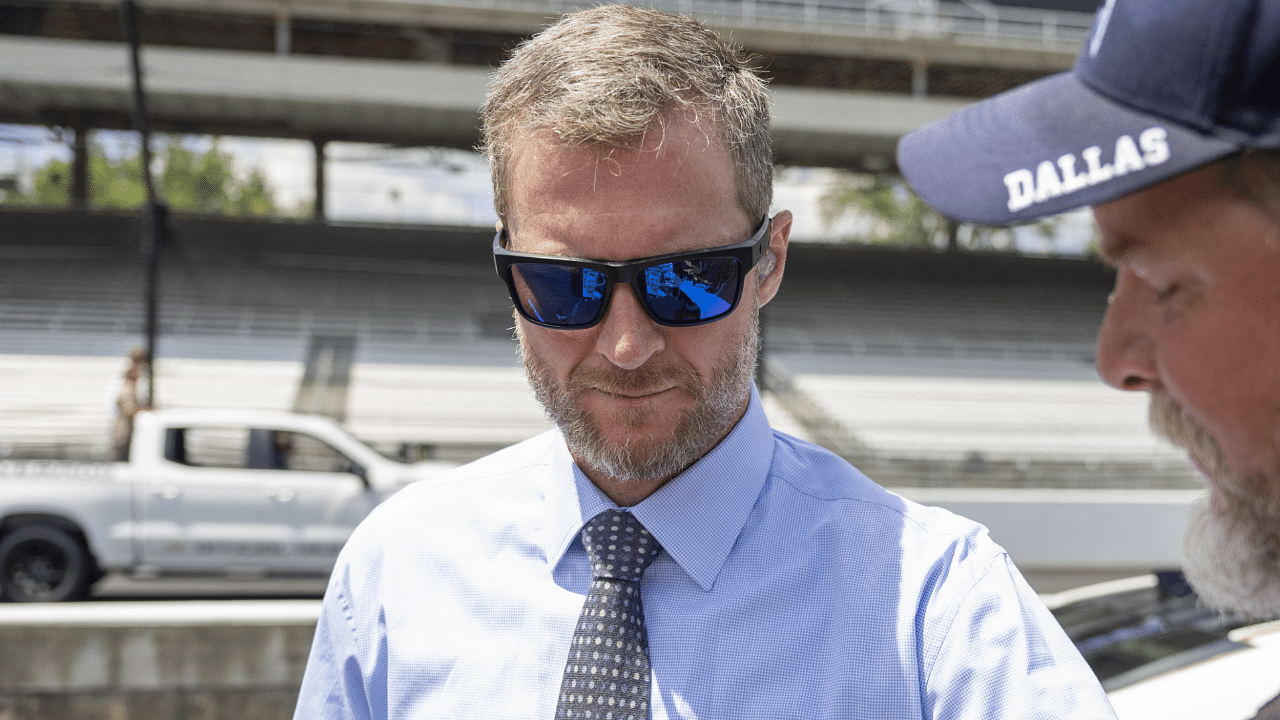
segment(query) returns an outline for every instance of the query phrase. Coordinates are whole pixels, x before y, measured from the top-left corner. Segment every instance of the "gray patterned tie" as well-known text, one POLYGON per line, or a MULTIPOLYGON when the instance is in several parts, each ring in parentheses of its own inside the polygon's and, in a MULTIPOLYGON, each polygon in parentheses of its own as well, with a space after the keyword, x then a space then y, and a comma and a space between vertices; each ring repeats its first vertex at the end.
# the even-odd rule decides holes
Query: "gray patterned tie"
POLYGON ((650 668, 639 581, 644 571, 662 549, 649 533, 631 514, 617 510, 608 510, 591 519, 582 530, 581 538, 591 561, 593 580, 571 644, 556 712, 556 719, 641 720, 649 718, 650 668))

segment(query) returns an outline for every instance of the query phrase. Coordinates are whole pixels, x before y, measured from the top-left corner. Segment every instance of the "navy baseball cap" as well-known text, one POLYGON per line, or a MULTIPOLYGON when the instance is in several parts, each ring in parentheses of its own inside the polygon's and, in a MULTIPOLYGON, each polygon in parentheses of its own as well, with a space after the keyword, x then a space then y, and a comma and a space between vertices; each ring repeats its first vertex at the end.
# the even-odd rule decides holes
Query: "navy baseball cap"
POLYGON ((1280 149, 1280 0, 1106 0, 1098 10, 1089 36, 1072 71, 1053 75, 977 103, 900 139, 897 161, 905 179, 924 200, 945 215, 961 222, 1008 225, 1107 201, 1150 186, 1246 148, 1280 149))

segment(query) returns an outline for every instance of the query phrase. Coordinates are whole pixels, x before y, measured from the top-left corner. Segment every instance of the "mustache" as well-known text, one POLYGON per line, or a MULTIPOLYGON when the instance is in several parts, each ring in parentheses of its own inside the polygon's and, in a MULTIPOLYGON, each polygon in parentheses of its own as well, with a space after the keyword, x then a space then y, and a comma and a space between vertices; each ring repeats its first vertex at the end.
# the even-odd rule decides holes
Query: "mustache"
POLYGON ((597 390, 614 394, 628 394, 637 395, 673 387, 695 396, 701 395, 702 389, 697 373, 691 367, 671 364, 652 366, 646 365, 634 370, 626 370, 612 366, 605 368, 577 368, 570 375, 566 383, 566 389, 571 393, 579 393, 588 390, 597 390))
POLYGON ((1154 390, 1150 393, 1148 418, 1150 428, 1159 437, 1182 449, 1192 451, 1215 443, 1206 430, 1176 401, 1165 390, 1154 390))
POLYGON ((1157 436, 1186 451, 1212 475, 1222 477, 1230 473, 1224 454, 1215 439, 1194 417, 1164 390, 1153 390, 1150 395, 1149 414, 1149 425, 1157 436))

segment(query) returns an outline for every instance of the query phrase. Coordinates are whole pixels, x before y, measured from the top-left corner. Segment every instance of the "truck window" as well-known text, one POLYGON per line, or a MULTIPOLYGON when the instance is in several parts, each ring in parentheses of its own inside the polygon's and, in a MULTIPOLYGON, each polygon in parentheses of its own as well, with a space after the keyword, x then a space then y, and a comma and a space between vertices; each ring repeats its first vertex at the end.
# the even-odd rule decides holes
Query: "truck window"
POLYGON ((165 457, 170 461, 193 466, 241 469, 310 471, 315 472, 352 472, 359 465, 326 442, 306 433, 266 428, 199 426, 182 428, 171 428, 166 432, 165 457))
POLYGON ((180 464, 187 464, 185 452, 185 428, 168 428, 165 435, 164 456, 165 459, 180 464))
POLYGON ((291 432, 291 450, 288 463, 289 469, 322 472, 348 472, 354 464, 350 459, 327 443, 311 435, 291 432))
POLYGON ((248 428, 230 427, 188 427, 170 429, 167 434, 165 452, 166 458, 172 461, 195 466, 226 468, 245 468, 246 450, 249 433, 248 428))
POLYGON ((250 431, 247 466, 256 469, 271 469, 322 472, 349 472, 354 464, 349 458, 324 441, 306 433, 273 429, 255 428, 250 431))

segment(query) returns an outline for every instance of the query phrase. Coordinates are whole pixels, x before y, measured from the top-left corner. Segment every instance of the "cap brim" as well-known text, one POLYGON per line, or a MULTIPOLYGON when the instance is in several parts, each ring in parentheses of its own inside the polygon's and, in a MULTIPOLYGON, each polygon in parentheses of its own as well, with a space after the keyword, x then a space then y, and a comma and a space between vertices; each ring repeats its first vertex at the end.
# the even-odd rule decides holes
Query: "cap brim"
POLYGON ((1070 72, 1047 77, 965 108, 932 125, 905 135, 898 144, 898 163, 904 177, 920 197, 944 215, 962 222, 1005 226, 1108 201, 1152 185, 1239 150, 1238 144, 1190 131, 1163 118, 1137 112, 1093 93, 1070 72))

